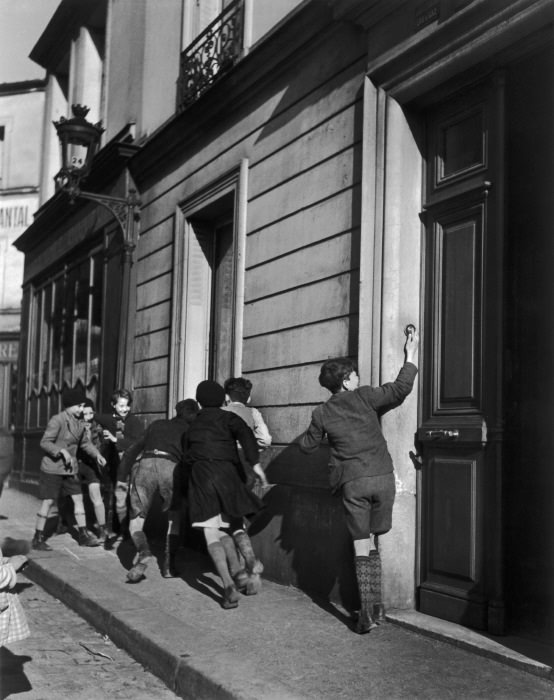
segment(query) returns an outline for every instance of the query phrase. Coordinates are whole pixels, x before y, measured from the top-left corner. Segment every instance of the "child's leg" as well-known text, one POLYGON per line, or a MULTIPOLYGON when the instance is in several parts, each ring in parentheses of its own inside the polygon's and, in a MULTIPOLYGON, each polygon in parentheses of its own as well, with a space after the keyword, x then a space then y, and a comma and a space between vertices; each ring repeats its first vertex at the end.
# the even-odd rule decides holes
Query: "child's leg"
POLYGON ((119 524, 119 534, 123 535, 126 527, 128 515, 128 510, 127 499, 129 491, 129 481, 117 481, 115 487, 115 509, 119 524))
POLYGON ((228 534, 224 533, 220 540, 224 548, 227 560, 229 571, 238 590, 246 593, 246 588, 249 582, 249 576, 244 567, 243 561, 239 558, 239 554, 233 538, 228 534))
POLYGON ((176 555, 179 544, 179 538, 181 518, 180 511, 174 510, 168 510, 168 526, 165 543, 164 558, 162 565, 162 576, 165 578, 172 578, 177 576, 177 572, 175 566, 176 555))
POLYGON ((203 528, 209 554, 222 581, 224 589, 224 595, 223 608, 228 609, 238 607, 239 595, 229 570, 224 546, 221 542, 221 538, 226 534, 217 528, 209 527, 211 528, 203 528))
POLYGON ((100 484, 96 482, 89 483, 89 494, 94 510, 96 520, 101 532, 105 534, 106 518, 105 508, 101 493, 100 484))
POLYGON ((264 568, 262 563, 255 555, 250 538, 241 523, 238 527, 233 528, 233 539, 239 551, 244 558, 246 571, 248 575, 248 582, 246 586, 246 595, 253 595, 258 593, 261 588, 261 574, 264 568))
POLYGON ((131 538, 137 550, 137 554, 133 563, 133 567, 128 571, 127 576, 128 581, 132 583, 137 583, 143 579, 148 566, 149 561, 152 557, 148 541, 143 530, 145 522, 145 518, 138 516, 131 518, 129 525, 129 530, 131 538))
POLYGON ((39 510, 36 517, 35 532, 31 545, 33 549, 41 551, 50 551, 53 549, 45 542, 44 535, 44 530, 50 509, 54 501, 54 498, 47 498, 42 500, 39 510))
POLYGON ((93 535, 87 532, 86 527, 86 519, 82 493, 77 494, 70 494, 73 501, 75 519, 77 523, 78 531, 78 542, 80 546, 96 546, 100 545, 100 541, 93 535))

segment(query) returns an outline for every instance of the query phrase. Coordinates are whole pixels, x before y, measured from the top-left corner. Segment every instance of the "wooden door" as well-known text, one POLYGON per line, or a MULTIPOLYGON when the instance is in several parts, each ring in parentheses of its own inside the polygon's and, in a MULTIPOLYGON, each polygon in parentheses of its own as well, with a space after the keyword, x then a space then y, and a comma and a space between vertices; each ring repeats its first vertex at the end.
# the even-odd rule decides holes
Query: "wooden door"
POLYGON ((497 468, 500 451, 502 328, 502 215, 503 199, 501 150, 503 134, 501 81, 495 81, 464 92, 429 109, 426 117, 427 141, 427 193, 423 217, 426 231, 424 349, 422 411, 418 434, 423 460, 421 475, 420 506, 421 543, 418 600, 421 612, 477 628, 499 631, 502 625, 500 514, 497 468))

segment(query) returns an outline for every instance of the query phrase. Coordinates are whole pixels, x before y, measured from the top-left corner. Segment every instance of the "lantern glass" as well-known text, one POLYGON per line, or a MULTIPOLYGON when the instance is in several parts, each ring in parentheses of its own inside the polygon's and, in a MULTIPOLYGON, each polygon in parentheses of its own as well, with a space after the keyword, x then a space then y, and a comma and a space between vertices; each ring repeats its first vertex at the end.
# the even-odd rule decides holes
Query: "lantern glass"
POLYGON ((80 105, 72 105, 73 117, 69 119, 61 118, 58 122, 54 122, 60 142, 62 163, 61 173, 70 176, 74 180, 82 179, 89 173, 94 156, 98 148, 103 129, 101 123, 93 124, 85 119, 89 109, 80 105))

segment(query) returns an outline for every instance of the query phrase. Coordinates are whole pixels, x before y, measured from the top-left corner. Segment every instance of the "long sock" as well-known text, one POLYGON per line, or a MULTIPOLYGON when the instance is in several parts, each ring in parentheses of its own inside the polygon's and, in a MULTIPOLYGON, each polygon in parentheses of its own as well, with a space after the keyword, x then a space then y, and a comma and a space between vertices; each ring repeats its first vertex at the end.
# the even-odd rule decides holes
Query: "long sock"
POLYGON ((234 540, 228 534, 219 539, 225 551, 229 571, 232 577, 233 577, 242 569, 234 540))
POLYGON ((371 589, 371 568, 369 556, 357 556, 355 559, 355 568, 361 606, 360 614, 356 631, 361 633, 365 632, 369 632, 372 627, 375 626, 372 617, 372 602, 373 604, 371 589))
POLYGON ((140 530, 131 534, 131 537, 134 544, 140 557, 150 555, 150 550, 148 541, 144 532, 140 530))
POLYGON ((263 567, 256 557, 252 547, 251 541, 247 533, 243 531, 240 531, 233 533, 233 538, 237 547, 244 558, 247 571, 250 573, 262 573, 263 567))
POLYGON ((372 550, 369 554, 370 586, 371 595, 373 606, 373 616, 377 622, 383 622, 385 619, 385 611, 382 602, 382 572, 380 555, 378 550, 372 550))
POLYGON ((208 545, 208 551, 215 566, 216 570, 222 581, 224 588, 227 588, 234 585, 234 583, 228 567, 226 553, 223 545, 219 542, 214 542, 208 545))
POLYGON ((104 504, 100 502, 100 504, 94 506, 95 517, 97 522, 99 526, 106 526, 106 516, 104 504))

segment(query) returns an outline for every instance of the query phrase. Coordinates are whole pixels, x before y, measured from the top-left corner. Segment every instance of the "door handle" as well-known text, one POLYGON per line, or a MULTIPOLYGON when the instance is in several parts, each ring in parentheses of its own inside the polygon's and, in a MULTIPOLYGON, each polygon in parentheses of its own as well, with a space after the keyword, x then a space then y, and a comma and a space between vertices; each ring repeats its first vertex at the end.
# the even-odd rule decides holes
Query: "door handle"
POLYGON ((430 430, 426 431, 426 437, 434 440, 443 439, 448 439, 453 440, 459 438, 459 430, 455 429, 437 429, 435 430, 430 430))

